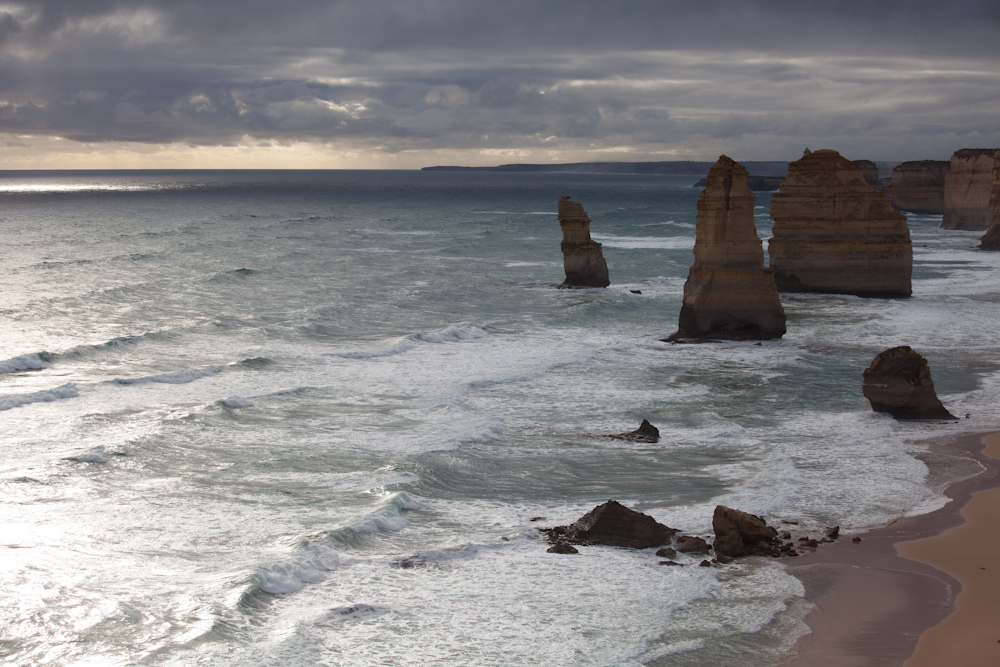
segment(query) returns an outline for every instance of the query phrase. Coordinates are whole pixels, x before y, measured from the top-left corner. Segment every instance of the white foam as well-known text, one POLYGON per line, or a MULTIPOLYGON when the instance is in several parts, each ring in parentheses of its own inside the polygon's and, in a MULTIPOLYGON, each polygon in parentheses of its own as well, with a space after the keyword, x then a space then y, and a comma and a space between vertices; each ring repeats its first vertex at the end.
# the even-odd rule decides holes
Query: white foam
POLYGON ((606 247, 625 249, 691 249, 694 245, 694 239, 688 236, 678 237, 654 237, 622 236, 594 233, 591 237, 606 247))
POLYGON ((455 342, 480 338, 488 335, 486 331, 477 326, 461 326, 451 325, 441 330, 434 332, 420 334, 416 335, 419 340, 430 343, 438 343, 455 342))
POLYGON ((98 446, 88 450, 85 452, 65 457, 64 460, 87 463, 106 463, 106 459, 104 455, 105 448, 102 446, 98 446))
POLYGON ((239 396, 231 396, 222 400, 223 405, 230 408, 240 408, 253 407, 254 403, 247 399, 239 396))
POLYGON ((20 407, 34 403, 45 402, 51 402, 69 398, 74 398, 80 396, 75 384, 69 383, 52 389, 26 394, 0 396, 0 410, 8 410, 13 408, 20 407))
POLYGON ((367 350, 349 350, 330 352, 329 355, 332 356, 350 359, 362 359, 388 357, 407 352, 415 347, 414 341, 409 338, 403 338, 384 346, 367 350))
POLYGON ((222 369, 217 366, 207 366, 202 368, 186 370, 169 373, 133 378, 116 378, 113 382, 124 385, 129 385, 147 383, 186 384, 205 377, 219 373, 222 369))
POLYGON ((23 370, 40 370, 46 367, 39 356, 36 354, 28 354, 9 359, 5 361, 0 361, 0 373, 11 373, 23 370))

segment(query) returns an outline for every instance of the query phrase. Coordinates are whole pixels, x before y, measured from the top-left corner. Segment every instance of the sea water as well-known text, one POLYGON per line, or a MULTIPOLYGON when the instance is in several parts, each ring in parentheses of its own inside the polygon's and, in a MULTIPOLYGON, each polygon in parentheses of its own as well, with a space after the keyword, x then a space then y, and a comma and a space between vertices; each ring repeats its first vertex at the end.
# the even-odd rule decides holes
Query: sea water
MULTIPOLYGON (((719 568, 697 567, 700 557, 679 557, 685 567, 662 567, 653 552, 584 546, 578 556, 551 555, 536 528, 570 523, 597 504, 613 498, 687 533, 710 537, 712 509, 721 503, 815 531, 837 524, 848 535, 945 502, 927 482, 921 437, 998 427, 1000 255, 976 251, 977 233, 939 230, 940 217, 910 216, 914 253, 913 298, 889 301, 825 295, 782 295, 789 331, 780 341, 669 345, 659 340, 674 332, 692 252, 698 191, 691 176, 328 171, 324 172, 3 172, 0 179, 0 656, 10 665, 773 665, 803 631, 802 585, 776 561, 755 560, 719 568), (860 390, 861 373, 878 351, 906 343, 928 357, 939 396, 961 420, 955 424, 901 423, 871 411, 860 390), (564 194, 583 203, 610 266, 608 289, 558 290, 563 274, 555 202, 564 194), (661 430, 658 444, 639 444, 598 437, 633 430, 645 417, 661 430)), ((756 220, 767 248, 769 193, 757 193, 756 220)))

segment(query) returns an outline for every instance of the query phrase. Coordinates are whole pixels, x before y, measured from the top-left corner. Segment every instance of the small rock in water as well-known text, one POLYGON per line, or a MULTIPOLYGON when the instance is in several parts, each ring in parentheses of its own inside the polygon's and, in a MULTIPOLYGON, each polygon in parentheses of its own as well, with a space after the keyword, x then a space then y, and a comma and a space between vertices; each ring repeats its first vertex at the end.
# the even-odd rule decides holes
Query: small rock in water
POLYGON ((631 432, 607 436, 609 438, 634 442, 651 443, 656 443, 659 439, 659 432, 657 428, 648 422, 644 418, 639 428, 631 432))
POLYGON ((858 537, 854 537, 852 540, 853 543, 860 543, 862 540, 862 538, 858 537))
POLYGON ((569 554, 577 554, 580 552, 574 547, 564 542, 557 542, 556 544, 550 547, 546 553, 569 554))
POLYGON ((684 553, 699 553, 707 555, 709 552, 709 545, 705 540, 699 537, 687 536, 682 536, 678 538, 678 551, 684 553))
POLYGON ((633 294, 641 294, 643 293, 639 290, 631 290, 629 291, 633 294))
POLYGON ((838 540, 840 527, 836 526, 826 531, 826 537, 832 540, 838 540))
POLYGON ((677 531, 658 522, 650 516, 630 509, 613 500, 596 507, 571 525, 540 530, 548 535, 549 542, 554 545, 564 541, 575 544, 619 546, 640 549, 660 546, 667 543, 677 531))
POLYGON ((659 563, 660 565, 675 566, 682 566, 682 564, 674 561, 672 560, 666 560, 664 561, 660 561, 659 563))
POLYGON ((712 567, 712 563, 708 560, 707 559, 702 561, 699 564, 699 566, 704 567, 712 567))
POLYGON ((655 555, 659 557, 671 559, 675 558, 677 554, 677 550, 667 547, 658 550, 655 555))

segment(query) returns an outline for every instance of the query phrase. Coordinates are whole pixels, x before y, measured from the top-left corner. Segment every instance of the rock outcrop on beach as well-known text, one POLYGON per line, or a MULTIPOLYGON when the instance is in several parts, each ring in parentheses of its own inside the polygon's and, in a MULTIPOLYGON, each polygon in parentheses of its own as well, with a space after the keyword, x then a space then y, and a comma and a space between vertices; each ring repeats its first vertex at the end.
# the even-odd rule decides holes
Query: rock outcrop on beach
POLYGON ((771 197, 771 216, 775 222, 769 246, 770 263, 778 290, 782 292, 814 292, 890 298, 907 297, 911 295, 912 250, 906 218, 894 209, 886 197, 865 182, 861 168, 831 149, 806 153, 800 160, 789 164, 790 172, 778 192, 771 197))
POLYGON ((891 203, 897 210, 926 215, 942 215, 945 210, 944 196, 945 178, 950 168, 950 161, 924 160, 904 162, 893 168, 891 184, 887 190, 891 203))
POLYGON ((565 280, 559 287, 566 288, 589 287, 606 287, 610 284, 608 268, 602 252, 602 245, 591 239, 590 232, 590 220, 581 204, 564 195, 558 202, 558 217, 563 233, 561 247, 564 258, 565 280))
POLYGON ((995 162, 992 176, 991 193, 988 208, 988 228, 986 233, 981 239, 979 248, 983 250, 996 251, 1000 251, 1000 157, 995 162))
POLYGON ((591 545, 605 545, 641 549, 666 545, 678 531, 659 523, 650 516, 630 509, 613 500, 596 507, 572 524, 543 530, 548 536, 549 541, 554 545, 561 543, 591 545))
POLYGON ((644 443, 656 443, 659 439, 659 430, 647 420, 643 419, 638 429, 634 431, 630 432, 605 436, 612 439, 644 443))
POLYGON ((870 366, 863 373, 862 391, 865 397, 869 400, 874 411, 890 413, 896 420, 956 419, 944 407, 936 395, 926 359, 908 346, 900 346, 883 351, 875 356, 870 366))
POLYGON ((777 555, 778 547, 778 534, 776 529, 767 525, 765 521, 758 516, 724 506, 718 504, 713 515, 713 528, 715 535, 713 547, 717 555, 732 558, 754 555, 777 555))
POLYGON ((697 224, 694 251, 695 260, 685 284, 683 302, 679 318, 678 331, 667 339, 673 341, 706 339, 757 340, 779 338, 785 333, 785 315, 780 302, 772 271, 764 266, 762 246, 754 224, 754 196, 747 185, 747 170, 727 156, 722 156, 711 169, 697 206, 697 224))
POLYGON ((945 206, 942 228, 956 230, 987 230, 994 168, 998 160, 996 156, 999 149, 962 149, 954 153, 951 159, 950 168, 946 177, 944 194, 945 206))

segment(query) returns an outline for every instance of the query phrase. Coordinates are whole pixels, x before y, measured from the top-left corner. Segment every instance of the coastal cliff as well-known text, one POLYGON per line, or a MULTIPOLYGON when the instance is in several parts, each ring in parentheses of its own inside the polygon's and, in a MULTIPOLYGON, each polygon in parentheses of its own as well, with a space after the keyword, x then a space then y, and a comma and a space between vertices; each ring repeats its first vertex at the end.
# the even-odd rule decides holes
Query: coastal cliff
POLYGON ((988 226, 989 209, 994 167, 997 161, 996 155, 999 149, 963 149, 955 152, 951 158, 950 169, 945 179, 944 201, 945 207, 942 228, 957 230, 985 230, 988 226))
POLYGON ((785 315, 780 302, 772 271, 764 266, 762 246, 754 224, 754 196, 747 183, 747 170, 726 156, 721 156, 709 173, 706 184, 697 205, 696 241, 694 248, 695 261, 686 280, 678 331, 667 340, 700 339, 723 339, 738 340, 779 338, 785 333, 785 315))
POLYGON ((983 250, 996 251, 1000 251, 1000 159, 996 159, 992 175, 991 191, 988 208, 988 228, 986 234, 982 237, 979 248, 983 250))
POLYGON ((951 165, 949 161, 924 160, 904 162, 895 167, 892 172, 892 180, 887 193, 895 209, 920 214, 942 215, 945 210, 944 192, 945 188, 945 179, 951 165))
POLYGON ((788 165, 790 172, 778 192, 772 196, 771 215, 775 222, 769 246, 770 263, 778 290, 782 292, 812 292, 850 294, 866 297, 908 297, 911 293, 912 249, 905 217, 893 209, 888 199, 865 181, 861 168, 832 150, 817 150, 788 165))
POLYGON ((855 160, 852 162, 861 169, 864 180, 867 183, 879 192, 883 192, 884 188, 879 176, 879 170, 877 165, 873 162, 869 160, 855 160))
POLYGON ((590 220, 581 204, 564 195, 558 202, 558 217, 563 233, 561 247, 564 258, 565 281, 559 286, 563 288, 586 287, 606 287, 610 284, 608 268, 602 252, 602 246, 590 237, 590 220))

